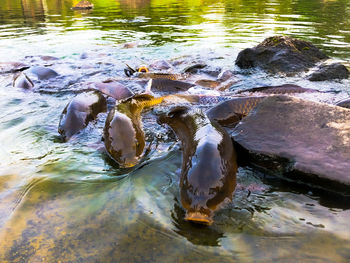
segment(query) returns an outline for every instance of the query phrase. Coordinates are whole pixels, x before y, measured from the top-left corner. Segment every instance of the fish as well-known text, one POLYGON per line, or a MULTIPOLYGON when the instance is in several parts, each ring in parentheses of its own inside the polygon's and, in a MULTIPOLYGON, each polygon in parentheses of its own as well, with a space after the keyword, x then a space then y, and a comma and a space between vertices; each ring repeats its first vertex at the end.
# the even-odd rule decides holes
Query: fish
POLYGON ((244 117, 248 115, 250 111, 260 103, 266 96, 261 97, 242 97, 232 98, 228 100, 222 102, 211 108, 206 113, 209 119, 216 121, 223 126, 232 128, 244 117))
POLYGON ((158 123, 169 125, 181 142, 183 151, 182 164, 180 182, 180 197, 182 206, 186 211, 185 220, 195 223, 209 225, 213 223, 213 216, 215 211, 222 206, 226 200, 232 200, 232 196, 236 186, 236 180, 237 166, 236 155, 233 144, 229 135, 218 123, 209 119, 202 111, 197 109, 193 110, 184 106, 178 106, 169 111, 167 114, 163 114, 158 117, 158 123))
POLYGON ((58 132, 66 142, 75 134, 76 134, 86 127, 88 123, 96 118, 98 114, 102 112, 106 112, 107 108, 107 103, 105 97, 101 93, 96 91, 79 94, 70 101, 64 109, 61 115, 58 128, 58 132))
POLYGON ((157 97, 147 94, 139 94, 120 102, 108 113, 104 128, 104 139, 105 147, 109 156, 118 164, 120 168, 130 168, 138 164, 143 155, 146 143, 145 142, 145 136, 141 120, 141 113, 145 108, 149 108, 162 102, 164 98, 162 97, 157 97))

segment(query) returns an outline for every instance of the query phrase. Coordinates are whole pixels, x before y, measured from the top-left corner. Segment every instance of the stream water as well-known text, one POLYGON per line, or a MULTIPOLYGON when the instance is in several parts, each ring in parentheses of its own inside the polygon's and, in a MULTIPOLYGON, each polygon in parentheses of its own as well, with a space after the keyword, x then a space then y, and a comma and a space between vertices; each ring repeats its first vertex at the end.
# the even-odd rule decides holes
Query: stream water
MULTIPOLYGON (((61 75, 53 80, 37 82, 35 92, 12 88, 13 73, 0 73, 0 262, 7 262, 350 262, 350 205, 340 197, 333 197, 309 187, 290 183, 268 176, 248 167, 240 167, 237 176, 238 184, 233 201, 216 212, 214 225, 207 227, 194 225, 183 220, 184 212, 179 201, 179 181, 181 162, 181 150, 178 144, 171 142, 161 144, 144 163, 134 169, 121 170, 104 154, 101 136, 107 114, 103 113, 83 131, 66 143, 60 140, 57 128, 61 112, 70 99, 89 82, 124 76, 125 63, 132 65, 149 64, 157 60, 180 61, 180 68, 204 61, 212 68, 231 69, 237 72, 237 81, 229 91, 241 90, 259 86, 291 83, 325 92, 299 95, 303 98, 332 104, 350 96, 350 80, 314 82, 306 81, 303 76, 291 77, 270 76, 258 70, 241 72, 234 64, 238 52, 247 47, 252 47, 267 37, 275 35, 287 35, 310 41, 335 60, 350 66, 350 0, 266 0, 223 0, 219 1, 191 0, 96 0, 92 11, 74 11, 70 8, 79 1, 68 0, 0 0, 0 62, 16 61, 32 65, 47 65, 61 75), (48 60, 41 56, 53 56, 58 60, 48 60), (125 48, 126 42, 133 48, 125 48)), ((160 136, 163 130, 151 123, 146 127, 148 133, 155 137, 160 136)))

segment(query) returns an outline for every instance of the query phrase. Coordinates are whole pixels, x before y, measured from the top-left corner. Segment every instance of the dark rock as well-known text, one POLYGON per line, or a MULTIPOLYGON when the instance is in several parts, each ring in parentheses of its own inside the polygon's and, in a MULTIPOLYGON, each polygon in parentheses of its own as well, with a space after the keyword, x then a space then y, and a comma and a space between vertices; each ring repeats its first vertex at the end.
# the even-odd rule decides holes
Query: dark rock
POLYGON ((237 92, 239 95, 239 93, 250 92, 260 92, 266 94, 285 94, 298 93, 311 92, 315 92, 319 90, 310 89, 301 87, 297 85, 291 84, 282 84, 284 85, 272 86, 268 86, 260 87, 244 90, 237 92))
POLYGON ((349 76, 349 72, 348 70, 343 64, 339 63, 334 63, 332 64, 326 65, 322 65, 314 72, 307 77, 308 80, 313 81, 321 81, 337 79, 347 79, 349 76))
POLYGON ((293 74, 305 71, 314 66, 316 62, 329 58, 319 50, 319 49, 309 42, 285 36, 274 36, 266 39, 255 47, 245 49, 239 53, 235 63, 239 67, 244 69, 256 67, 259 67, 272 73, 284 73, 293 74))
POLYGON ((350 109, 350 99, 346 99, 342 101, 341 101, 336 104, 337 106, 346 108, 350 109))
POLYGON ((350 196, 350 110, 327 104, 312 102, 286 96, 272 96, 265 99, 251 111, 252 112, 234 128, 232 135, 237 144, 245 150, 249 157, 249 163, 264 170, 273 175, 335 192, 350 196))

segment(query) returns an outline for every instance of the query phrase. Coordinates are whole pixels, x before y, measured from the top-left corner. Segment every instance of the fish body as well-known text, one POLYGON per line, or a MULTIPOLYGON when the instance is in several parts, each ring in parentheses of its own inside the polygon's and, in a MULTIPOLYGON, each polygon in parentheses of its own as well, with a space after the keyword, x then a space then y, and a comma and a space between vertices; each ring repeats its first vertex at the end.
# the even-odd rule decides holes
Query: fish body
POLYGON ((104 137, 105 147, 110 157, 118 163, 121 168, 127 168, 135 166, 139 162, 143 155, 145 146, 145 137, 141 120, 141 114, 144 109, 160 103, 163 101, 163 97, 157 98, 147 94, 142 94, 140 95, 136 95, 117 104, 109 113, 106 120, 104 130, 104 137))
POLYGON ((222 102, 208 110, 206 113, 209 119, 216 121, 222 126, 231 127, 235 126, 243 117, 247 116, 249 112, 261 102, 265 97, 243 97, 241 98, 233 98, 222 102))
POLYGON ((99 113, 106 111, 107 107, 106 99, 104 97, 100 92, 94 91, 95 92, 82 93, 73 98, 67 105, 64 109, 61 115, 59 124, 58 131, 61 135, 65 141, 68 141, 72 136, 80 131, 86 127, 89 122, 95 119, 99 113))
POLYGON ((159 116, 159 123, 163 123, 167 124, 172 128, 182 144, 183 151, 183 155, 180 184, 180 191, 181 203, 186 212, 186 220, 202 224, 211 224, 214 211, 220 207, 226 199, 232 199, 232 195, 236 185, 236 175, 237 169, 236 156, 231 138, 225 130, 215 122, 210 120, 205 114, 198 110, 191 110, 186 107, 176 107, 167 114, 159 116))

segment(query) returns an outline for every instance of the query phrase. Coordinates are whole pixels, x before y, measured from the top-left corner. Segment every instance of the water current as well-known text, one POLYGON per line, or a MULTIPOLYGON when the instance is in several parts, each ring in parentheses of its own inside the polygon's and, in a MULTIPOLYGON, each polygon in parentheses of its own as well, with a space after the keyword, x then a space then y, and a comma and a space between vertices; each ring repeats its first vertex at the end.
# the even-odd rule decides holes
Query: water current
MULTIPOLYGON (((133 169, 121 169, 105 154, 101 137, 107 113, 102 113, 80 133, 64 144, 57 131, 60 115, 65 106, 88 82, 101 81, 111 78, 125 78, 123 70, 126 63, 133 66, 148 65, 160 59, 178 63, 178 70, 196 63, 207 63, 213 70, 230 69, 237 72, 236 81, 227 93, 259 86, 291 83, 325 92, 297 95, 303 98, 332 104, 350 96, 350 80, 337 81, 309 82, 301 75, 294 77, 272 76, 258 70, 242 71, 233 64, 238 52, 247 47, 252 47, 267 37, 275 35, 287 35, 310 41, 335 60, 350 66, 350 0, 269 0, 265 1, 241 0, 179 0, 95 0, 92 11, 74 11, 70 8, 79 1, 69 0, 0 0, 0 62, 16 61, 32 65, 49 66, 61 75, 53 80, 37 81, 34 92, 12 88, 14 73, 0 73, 0 262, 350 262, 350 204, 338 197, 333 197, 312 188, 276 179, 249 167, 240 167, 237 175, 238 185, 232 202, 227 204, 214 215, 215 224, 208 226, 198 226, 184 221, 184 212, 179 201, 179 180, 181 164, 181 148, 173 139, 163 140, 142 163, 133 169), (58 59, 52 60, 42 56, 51 56, 58 59)), ((145 126, 148 139, 165 137, 164 130, 151 120, 145 126)), ((141 86, 125 83, 132 88, 142 90, 141 86)), ((213 91, 193 89, 195 93, 213 91)))

